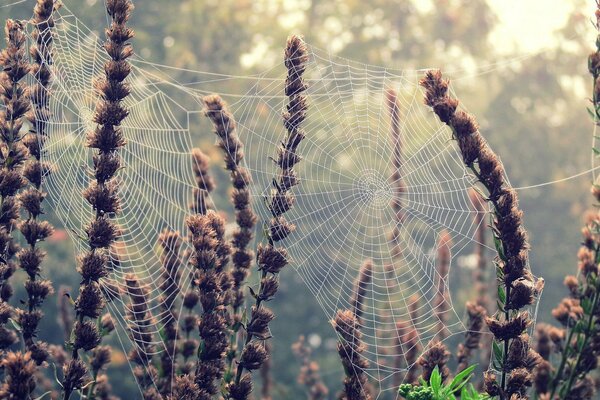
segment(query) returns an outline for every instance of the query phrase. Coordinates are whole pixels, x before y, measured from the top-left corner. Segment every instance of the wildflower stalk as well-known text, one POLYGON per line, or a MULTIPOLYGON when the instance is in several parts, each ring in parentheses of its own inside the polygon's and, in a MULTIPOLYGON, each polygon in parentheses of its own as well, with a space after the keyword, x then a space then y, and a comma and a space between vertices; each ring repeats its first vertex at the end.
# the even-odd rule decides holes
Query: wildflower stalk
POLYGON ((392 168, 390 179, 394 192, 392 203, 392 208, 395 218, 395 223, 391 235, 393 244, 392 255, 393 259, 399 259, 402 252, 399 239, 400 233, 400 228, 405 219, 405 214, 403 208, 403 197, 407 190, 406 186, 402 177, 402 159, 403 141, 401 129, 400 114, 400 105, 398 101, 398 96, 395 90, 390 89, 386 91, 386 103, 388 111, 390 115, 390 134, 393 148, 391 164, 392 168))
POLYGON ((351 309, 354 313, 358 321, 360 322, 364 311, 364 307, 365 299, 368 293, 368 287, 372 280, 374 266, 372 260, 365 260, 359 271, 358 277, 356 279, 353 286, 352 297, 350 300, 351 309))
POLYGON ((338 310, 332 323, 339 337, 338 346, 338 353, 342 361, 346 377, 344 381, 344 389, 341 398, 349 400, 370 400, 371 397, 367 389, 368 379, 364 371, 368 366, 368 361, 362 356, 365 346, 361 340, 362 336, 360 329, 360 324, 354 313, 349 310, 338 310))
POLYGON ((408 308, 410 321, 407 323, 408 329, 405 335, 406 339, 403 339, 403 346, 407 347, 408 349, 405 355, 408 370, 405 377, 405 382, 412 383, 416 381, 417 377, 418 363, 417 363, 421 350, 419 334, 417 328, 420 316, 419 311, 420 303, 418 294, 414 294, 409 299, 409 303, 408 308))
POLYGON ((273 387, 272 366, 271 358, 272 350, 272 343, 268 342, 267 341, 266 346, 268 357, 263 363, 260 369, 261 381, 262 385, 261 390, 261 400, 272 400, 271 392, 273 387))
MULTIPOLYGON (((0 97, 5 108, 0 113, 0 127, 2 132, 0 147, 0 180, 2 184, 0 190, 0 348, 1 354, 18 340, 14 331, 9 329, 4 326, 13 315, 13 308, 7 303, 13 292, 9 280, 14 273, 16 268, 14 257, 18 250, 18 246, 12 235, 14 229, 19 217, 19 207, 16 196, 18 191, 24 186, 25 182, 22 175, 23 171, 22 167, 27 155, 27 148, 23 146, 21 130, 25 115, 31 109, 26 86, 21 80, 29 73, 30 67, 26 58, 24 27, 22 23, 8 19, 5 26, 6 47, 0 54, 0 64, 2 68, 0 75, 0 97)), ((20 323, 26 323, 25 319, 20 319, 20 323)))
POLYGON ((127 59, 132 56, 133 50, 129 41, 133 36, 133 31, 126 26, 133 6, 130 0, 107 0, 106 5, 108 13, 112 20, 110 26, 106 31, 107 40, 104 47, 110 58, 104 65, 105 76, 94 84, 100 98, 95 110, 94 121, 97 125, 94 131, 88 133, 86 147, 99 150, 93 157, 93 180, 84 192, 84 196, 96 213, 86 229, 89 250, 79 257, 79 271, 82 276, 82 284, 75 304, 76 316, 72 337, 72 359, 65 365, 63 382, 64 400, 68 400, 73 391, 81 388, 88 374, 87 367, 79 358, 79 350, 88 351, 96 348, 102 339, 95 320, 101 315, 105 302, 99 281, 108 275, 109 250, 120 235, 119 229, 110 218, 121 210, 118 194, 118 179, 114 176, 122 164, 117 150, 126 144, 120 124, 128 116, 128 110, 122 105, 123 99, 130 94, 130 86, 124 82, 132 69, 127 59))
POLYGON ((311 360, 311 349, 305 340, 304 336, 300 336, 297 342, 292 345, 292 350, 295 355, 301 362, 301 368, 297 380, 297 382, 305 386, 308 392, 308 400, 325 400, 330 392, 323 382, 320 375, 318 363, 311 360))
POLYGON ((35 378, 36 364, 31 358, 31 352, 22 353, 20 352, 8 352, 1 362, 2 367, 6 372, 5 382, 0 386, 0 398, 5 399, 30 399, 36 387, 35 378))
POLYGON ((562 349, 561 360, 550 384, 550 395, 554 396, 557 392, 562 396, 572 396, 571 390, 577 382, 579 391, 588 385, 587 390, 594 390, 585 380, 586 376, 597 365, 600 352, 600 333, 597 326, 598 320, 597 315, 600 308, 600 282, 598 270, 598 264, 600 260, 600 239, 598 235, 598 228, 600 224, 600 217, 597 213, 590 217, 582 230, 583 236, 583 243, 578 253, 579 278, 574 276, 566 276, 565 283, 570 292, 570 297, 564 299, 551 313, 568 331, 566 340, 562 349))
POLYGON ((23 137, 23 143, 28 149, 30 157, 24 167, 24 175, 29 182, 29 187, 17 196, 28 217, 19 223, 18 227, 29 246, 21 250, 17 255, 21 268, 26 272, 28 277, 25 286, 28 295, 27 310, 20 311, 19 320, 28 322, 22 332, 26 347, 37 365, 41 365, 48 357, 47 343, 35 340, 38 324, 43 315, 39 308, 47 296, 53 293, 51 280, 36 280, 37 276, 41 274, 41 264, 46 254, 37 247, 37 243, 44 240, 53 232, 53 228, 48 221, 40 221, 39 216, 44 212, 42 204, 46 196, 42 188, 42 179, 50 173, 50 167, 41 160, 44 143, 47 138, 46 127, 50 117, 49 102, 51 80, 52 48, 52 35, 51 30, 54 26, 52 15, 54 8, 54 0, 38 0, 34 9, 33 21, 35 28, 33 35, 35 42, 29 50, 33 60, 31 71, 36 83, 30 88, 30 98, 33 108, 26 114, 31 126, 29 133, 23 137))
POLYGON ((303 80, 303 76, 308 60, 308 52, 304 42, 299 36, 292 36, 288 39, 285 51, 284 60, 288 72, 285 84, 285 94, 288 98, 288 103, 283 117, 284 125, 287 131, 287 138, 281 143, 275 163, 280 169, 278 176, 274 179, 271 196, 265 200, 272 217, 266 228, 268 243, 258 247, 257 262, 261 277, 258 292, 251 291, 256 302, 251 310, 250 319, 245 328, 246 336, 244 347, 241 353, 235 379, 229 386, 229 397, 236 400, 246 400, 252 391, 252 383, 250 374, 243 374, 244 370, 251 371, 259 368, 268 355, 261 342, 270 338, 269 323, 274 317, 272 311, 262 305, 263 301, 271 301, 278 289, 278 274, 289 262, 286 249, 275 244, 285 239, 293 232, 295 226, 289 223, 283 215, 292 208, 295 199, 291 189, 299 183, 294 167, 301 159, 297 148, 306 135, 301 126, 306 117, 307 101, 304 93, 307 87, 303 80))
MULTIPOLYGON (((190 286, 184 295, 183 302, 183 306, 186 311, 182 319, 183 323, 181 327, 184 333, 184 338, 178 351, 183 355, 183 363, 179 367, 180 372, 186 374, 192 374, 196 364, 188 361, 195 353, 199 344, 197 340, 190 335, 198 328, 199 318, 194 311, 199 301, 199 295, 194 277, 195 270, 192 265, 192 273, 190 286)), ((205 215, 207 211, 215 208, 210 200, 210 193, 214 190, 215 186, 214 180, 209 173, 209 167, 210 161, 209 157, 198 148, 191 149, 192 169, 196 185, 193 190, 193 199, 189 209, 194 214, 205 215)), ((186 250, 183 255, 183 260, 189 262, 191 254, 191 250, 186 250)))
MULTIPOLYGON (((565 282, 571 291, 571 299, 564 299, 559 306, 553 310, 553 314, 568 330, 567 338, 562 351, 560 364, 551 382, 550 399, 558 392, 560 396, 572 396, 581 395, 581 391, 594 392, 593 384, 587 379, 587 374, 597 366, 600 353, 600 333, 597 314, 600 307, 600 280, 598 266, 600 262, 600 241, 598 237, 600 222, 599 214, 596 212, 588 221, 582 231, 584 236, 583 244, 578 254, 579 262, 579 278, 573 277, 566 277, 565 282)), ((588 110, 596 127, 600 126, 600 33, 596 41, 596 49, 588 58, 588 69, 592 77, 592 96, 591 100, 593 108, 588 110)), ((596 200, 600 203, 600 187, 595 181, 591 190, 596 200)), ((600 3, 597 1, 595 28, 600 32, 600 3)))
POLYGON ((450 307, 446 284, 450 266, 451 255, 450 248, 452 244, 452 239, 449 233, 445 230, 440 233, 437 241, 436 260, 436 270, 437 274, 436 285, 436 294, 434 300, 434 307, 436 316, 438 319, 436 340, 443 341, 448 335, 448 330, 446 326, 448 318, 448 312, 450 307))
POLYGON ((229 341, 231 318, 225 304, 227 293, 223 286, 225 273, 220 264, 224 261, 219 255, 219 249, 223 241, 224 220, 210 209, 205 215, 197 214, 188 218, 187 223, 193 248, 189 262, 195 269, 195 276, 197 283, 197 288, 203 311, 198 327, 200 339, 200 346, 197 353, 198 357, 195 374, 195 382, 200 392, 209 397, 217 394, 220 388, 219 384, 225 371, 226 365, 225 359, 229 341))
POLYGON ((493 205, 492 226, 497 252, 498 302, 501 313, 494 318, 487 318, 486 322, 496 341, 494 345, 495 365, 501 372, 500 382, 489 372, 486 378, 486 390, 490 396, 498 396, 503 400, 510 398, 513 394, 523 396, 532 382, 532 376, 528 368, 535 364, 536 353, 529 349, 521 359, 509 364, 512 341, 515 346, 525 343, 525 331, 531 323, 528 313, 520 310, 531 304, 539 291, 528 268, 528 250, 527 235, 522 222, 522 212, 518 207, 518 200, 516 192, 505 180, 505 172, 501 162, 480 134, 475 119, 465 112, 457 109, 458 101, 448 95, 448 81, 443 79, 440 71, 428 71, 420 83, 426 90, 425 103, 431 107, 440 120, 452 129, 453 138, 457 141, 464 163, 487 191, 487 201, 493 205))
POLYGON ((466 306, 468 317, 468 329, 465 333, 465 338, 464 343, 460 343, 458 346, 457 355, 457 372, 460 372, 469 367, 469 361, 472 353, 480 347, 481 331, 484 325, 484 319, 486 315, 486 310, 480 305, 467 301, 466 306))
POLYGON ((161 394, 165 395, 171 391, 171 385, 174 378, 177 367, 176 361, 177 357, 177 341, 179 337, 177 326, 178 316, 178 312, 176 306, 176 300, 179 294, 179 284, 181 276, 180 270, 181 266, 180 250, 182 242, 179 233, 166 230, 159 235, 158 241, 162 249, 161 260, 161 299, 160 303, 162 308, 163 331, 165 343, 165 351, 161 354, 160 361, 161 368, 160 369, 161 377, 160 386, 161 394))
POLYGON ((153 356, 156 350, 153 341, 152 326, 154 326, 155 322, 149 309, 148 297, 149 293, 148 288, 142 285, 135 274, 130 273, 125 276, 125 286, 124 290, 131 300, 128 309, 129 330, 134 346, 129 353, 128 357, 136 366, 133 371, 135 377, 142 392, 144 399, 152 399, 160 397, 153 385, 157 373, 156 369, 153 365, 153 356))
POLYGON ((257 218, 253 211, 250 192, 251 176, 249 171, 241 165, 244 157, 243 144, 236 133, 236 122, 226 103, 217 95, 210 95, 203 99, 206 106, 206 114, 212 121, 215 133, 218 139, 218 146, 223 151, 225 163, 225 169, 229 171, 233 189, 231 200, 234 206, 236 222, 238 229, 233 233, 231 242, 232 252, 232 267, 231 276, 233 283, 231 290, 231 303, 233 322, 228 355, 228 369, 225 375, 225 382, 229 383, 233 378, 234 361, 237 356, 237 342, 242 321, 242 315, 240 311, 244 304, 245 298, 243 285, 249 274, 254 254, 248 247, 253 238, 257 218))

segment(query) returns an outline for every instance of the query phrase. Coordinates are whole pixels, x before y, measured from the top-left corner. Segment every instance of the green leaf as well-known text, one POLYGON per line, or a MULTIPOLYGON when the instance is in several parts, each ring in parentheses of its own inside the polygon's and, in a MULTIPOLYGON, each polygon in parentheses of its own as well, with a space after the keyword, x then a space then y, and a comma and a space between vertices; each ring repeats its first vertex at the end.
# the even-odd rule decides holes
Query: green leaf
POLYGON ((206 344, 204 340, 201 340, 197 351, 197 357, 201 359, 203 354, 206 347, 206 344))
POLYGON ((471 365, 456 375, 450 384, 449 387, 452 393, 456 392, 462 388, 469 380, 472 376, 473 372, 477 365, 471 365))
POLYGON ((589 315, 592 307, 592 305, 591 301, 588 297, 584 297, 581 302, 581 305, 583 309, 584 313, 589 315))
POLYGON ((497 289, 498 297, 498 298, 501 303, 504 304, 506 303, 506 293, 504 287, 500 285, 499 284, 497 289))
POLYGON ((506 260, 502 242, 499 237, 495 234, 493 235, 494 243, 495 247, 497 252, 500 259, 505 260, 506 260))
POLYGON ((499 342, 494 341, 493 344, 493 351, 495 358, 495 360, 499 361, 501 363, 503 359, 503 350, 498 343, 499 342))
POLYGON ((436 366, 433 371, 430 378, 430 383, 431 389, 432 389, 435 396, 439 395, 442 382, 442 379, 439 370, 438 366, 436 366))
POLYGON ((250 285, 248 288, 252 297, 256 299, 257 297, 257 295, 254 290, 250 285))
POLYGON ((594 147, 592 149, 595 155, 598 156, 600 155, 600 150, 594 147))
POLYGON ((14 329, 19 332, 22 330, 21 327, 17 321, 12 318, 9 318, 9 320, 14 329))

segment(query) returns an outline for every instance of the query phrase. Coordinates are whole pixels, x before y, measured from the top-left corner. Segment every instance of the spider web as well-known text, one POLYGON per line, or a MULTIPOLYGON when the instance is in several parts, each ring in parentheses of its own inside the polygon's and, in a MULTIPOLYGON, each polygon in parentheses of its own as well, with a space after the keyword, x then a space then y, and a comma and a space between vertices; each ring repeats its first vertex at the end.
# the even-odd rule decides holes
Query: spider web
MULTIPOLYGON (((445 330, 448 336, 464 334, 467 329, 452 303, 450 287, 452 272, 441 276, 436 268, 437 239, 444 231, 450 234, 451 269, 459 255, 469 254, 475 243, 475 211, 467 192, 476 182, 465 168, 449 132, 423 104, 418 82, 424 71, 393 70, 352 62, 312 47, 306 74, 310 107, 305 126, 307 137, 301 146, 302 161, 298 169, 302 183, 295 191, 297 202, 286 215, 298 228, 284 244, 292 256, 294 266, 330 320, 339 309, 351 309, 361 265, 368 259, 373 261, 372 277, 362 307, 361 328, 367 348, 363 354, 371 363, 366 372, 384 390, 392 388, 392 378, 411 366, 405 356, 410 349, 394 343, 398 321, 408 322, 418 334, 419 348, 425 348, 445 330), (396 145, 401 146, 400 175, 407 190, 402 196, 403 220, 399 220, 391 206, 395 194, 392 162, 396 145), (389 114, 386 93, 389 88, 396 90, 400 116, 400 144, 394 142, 390 134, 394 124, 389 114), (442 293, 446 300, 442 319, 436 297, 442 293), (399 232, 395 239, 390 235, 395 229, 399 232)), ((190 152, 200 138, 210 138, 210 127, 202 115, 201 97, 214 91, 229 80, 246 89, 224 95, 238 122, 238 133, 246 147, 245 165, 253 175, 252 191, 255 209, 263 221, 270 217, 263 203, 277 169, 270 159, 284 134, 280 116, 287 100, 283 93, 285 70, 281 65, 256 76, 235 76, 197 71, 184 71, 190 82, 180 83, 169 76, 176 68, 154 64, 135 56, 129 81, 133 90, 124 103, 131 113, 122 125, 128 143, 120 152, 125 167, 119 172, 123 210, 115 219, 124 231, 115 251, 115 267, 108 280, 124 286, 125 275, 133 271, 150 293, 148 300, 152 322, 143 327, 153 329, 156 353, 166 351, 158 329, 170 317, 160 306, 161 267, 156 242, 159 233, 166 228, 186 234, 185 222, 194 185, 190 152)), ((52 114, 43 158, 56 167, 45 183, 51 206, 68 231, 78 252, 85 249, 84 226, 92 219, 92 210, 80 194, 90 181, 91 151, 84 146, 85 136, 94 126, 92 118, 97 97, 92 82, 103 74, 103 65, 107 58, 99 38, 65 7, 58 10, 54 32, 54 79, 50 99, 52 114)), ((124 349, 135 345, 127 333, 136 322, 127 320, 128 299, 117 296, 108 306, 124 349)), ((190 285, 190 266, 184 265, 179 289, 184 293, 190 285)), ((217 209, 228 209, 226 205, 215 204, 217 209)))

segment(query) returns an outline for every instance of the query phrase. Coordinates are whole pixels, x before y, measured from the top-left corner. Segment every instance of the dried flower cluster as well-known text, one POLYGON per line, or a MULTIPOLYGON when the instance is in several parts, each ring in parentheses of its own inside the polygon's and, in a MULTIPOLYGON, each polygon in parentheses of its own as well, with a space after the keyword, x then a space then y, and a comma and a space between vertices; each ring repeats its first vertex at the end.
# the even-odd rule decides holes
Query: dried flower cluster
POLYGON ((284 62, 288 72, 285 84, 285 94, 288 98, 287 110, 283 116, 284 126, 288 133, 280 147, 275 161, 280 171, 278 176, 273 181, 273 190, 267 205, 272 217, 267 226, 268 243, 257 248, 257 264, 262 276, 258 291, 254 293, 255 303, 251 311, 250 319, 246 326, 246 340, 241 353, 235 380, 229 387, 229 394, 232 399, 239 400, 247 399, 252 389, 250 374, 244 374, 244 370, 251 371, 259 368, 268 356, 262 342, 270 337, 269 324, 274 317, 273 312, 261 303, 272 299, 278 290, 278 274, 289 262, 287 252, 284 247, 276 244, 288 237, 296 228, 285 219, 284 214, 292 208, 295 199, 291 189, 299 183, 294 167, 302 159, 298 153, 298 147, 305 136, 302 125, 306 117, 307 101, 304 93, 307 87, 302 78, 309 58, 306 45, 299 36, 291 36, 287 42, 284 57, 284 62))
POLYGON ((225 370, 225 361, 226 353, 229 343, 230 328, 231 323, 229 313, 226 307, 227 290, 222 287, 225 273, 221 267, 222 258, 218 256, 219 245, 223 242, 222 233, 224 229, 224 220, 210 209, 205 215, 196 214, 188 218, 187 224, 193 249, 189 262, 195 269, 195 279, 201 306, 203 310, 198 326, 201 345, 197 352, 198 360, 195 372, 195 382, 201 394, 200 399, 209 399, 219 391, 219 384, 225 370))
POLYGON ((204 97, 204 102, 206 106, 206 114, 212 121, 215 133, 218 139, 218 146, 223 151, 226 170, 230 172, 230 178, 233 188, 231 195, 231 201, 234 207, 236 223, 238 228, 232 235, 231 244, 232 252, 231 259, 232 263, 231 276, 232 283, 231 292, 231 301, 233 322, 233 331, 230 343, 230 349, 228 353, 229 369, 228 379, 233 376, 233 363, 237 355, 237 347, 238 331, 241 324, 242 315, 240 311, 243 307, 245 298, 244 291, 244 284, 249 274, 254 254, 248 247, 253 239, 257 218, 252 209, 250 187, 252 181, 249 171, 241 165, 244 156, 243 145, 236 132, 236 122, 226 103, 217 94, 204 97))
POLYGON ((436 367, 438 368, 442 378, 442 383, 448 378, 450 371, 447 365, 450 357, 450 353, 445 345, 440 342, 437 342, 432 344, 429 348, 425 349, 424 353, 419 357, 418 362, 422 369, 422 377, 425 381, 429 381, 430 378, 433 371, 436 367))
POLYGON ((129 41, 133 36, 133 31, 126 26, 133 6, 130 0, 108 0, 106 3, 107 11, 112 20, 110 26, 106 31, 107 40, 104 46, 110 60, 105 63, 105 77, 97 81, 95 86, 100 98, 94 114, 94 122, 98 124, 95 130, 88 133, 86 146, 97 151, 93 158, 93 171, 94 179, 85 191, 84 196, 96 214, 87 227, 86 232, 89 250, 79 257, 79 271, 82 277, 82 282, 75 306, 77 318, 73 329, 72 360, 65 365, 63 384, 65 392, 65 400, 69 398, 73 390, 80 389, 87 374, 87 368, 79 358, 79 350, 89 351, 98 346, 101 340, 101 334, 95 321, 101 314, 105 301, 100 282, 109 273, 109 250, 119 236, 119 229, 111 217, 119 212, 120 204, 118 193, 119 182, 115 174, 122 164, 117 150, 126 144, 120 124, 129 114, 122 101, 131 91, 125 80, 132 69, 127 59, 133 55, 133 49, 129 41))
POLYGON ((596 392, 595 385, 589 374, 599 366, 600 348, 600 321, 597 316, 600 309, 600 285, 598 263, 600 247, 600 239, 598 235, 600 224, 600 214, 596 212, 588 214, 586 224, 582 230, 583 242, 578 254, 578 276, 567 276, 564 283, 570 293, 552 312, 553 317, 562 325, 563 329, 556 328, 548 325, 543 325, 537 329, 537 346, 543 350, 543 360, 536 370, 536 385, 541 393, 549 393, 549 399, 556 394, 570 398, 591 398, 596 392), (554 352, 560 353, 560 361, 557 368, 553 368, 550 355, 554 352), (548 381, 545 385, 541 384, 542 377, 547 377, 548 381))
POLYGON ((300 336, 297 342, 293 344, 292 349, 294 353, 301 363, 300 372, 297 379, 298 383, 304 386, 308 393, 308 400, 325 400, 329 394, 329 390, 322 381, 319 370, 320 370, 319 364, 311 360, 311 356, 312 350, 306 342, 304 336, 300 336))
POLYGON ((358 321, 360 321, 364 311, 364 304, 368 291, 368 287, 371 282, 374 268, 372 260, 366 260, 361 267, 357 278, 354 284, 352 292, 352 297, 350 300, 350 305, 358 321))
POLYGON ((367 387, 368 383, 368 378, 364 371, 368 366, 368 362, 362 355, 365 349, 360 328, 360 324, 353 312, 348 310, 343 311, 339 310, 336 314, 332 322, 334 328, 339 336, 338 347, 338 353, 341 359, 346 376, 344 383, 344 389, 342 394, 342 398, 348 400, 369 400, 371 397, 367 387))
POLYGON ((195 180, 196 186, 193 190, 193 200, 190 208, 193 213, 204 214, 208 211, 206 210, 213 208, 209 198, 210 194, 215 189, 215 182, 208 172, 209 168, 209 157, 197 148, 193 148, 191 152, 192 158, 192 169, 195 180))
POLYGON ((440 233, 438 238, 436 252, 436 263, 435 296, 433 300, 433 305, 438 322, 436 339, 443 341, 448 335, 447 323, 448 317, 448 312, 450 309, 449 287, 447 285, 449 269, 450 268, 452 239, 449 233, 445 230, 440 233))
POLYGON ((17 226, 29 245, 17 254, 20 266, 27 274, 28 279, 25 285, 28 296, 27 309, 19 313, 19 320, 27 321, 27 331, 23 330, 23 336, 26 346, 37 365, 42 364, 48 357, 47 344, 35 339, 38 324, 43 315, 39 308, 47 296, 53 293, 52 283, 46 279, 38 280, 41 270, 41 265, 46 253, 37 247, 37 243, 47 238, 54 230, 47 221, 39 221, 40 215, 44 213, 42 204, 47 194, 42 189, 42 178, 50 173, 51 167, 46 163, 41 161, 44 143, 47 138, 46 128, 50 117, 49 102, 51 80, 52 48, 52 40, 51 29, 54 25, 52 14, 54 7, 53 0, 38 1, 34 9, 33 21, 35 25, 33 36, 35 43, 30 49, 32 60, 31 71, 36 83, 30 89, 31 110, 26 114, 31 126, 30 132, 23 139, 23 144, 27 147, 30 158, 24 166, 24 175, 30 186, 20 193, 18 197, 22 207, 27 214, 25 219, 21 220, 17 226))
POLYGON ((147 287, 143 286, 135 274, 130 273, 125 276, 125 284, 124 291, 130 299, 130 303, 127 311, 129 323, 129 332, 134 345, 128 355, 129 360, 135 365, 133 372, 140 388, 144 399, 159 399, 160 397, 153 384, 156 380, 157 375, 157 371, 153 364, 153 357, 156 352, 152 331, 152 328, 156 323, 149 309, 149 291, 147 287))
POLYGON ((466 305, 468 320, 464 343, 459 343, 457 350, 457 371, 459 372, 465 369, 470 365, 469 361, 471 356, 480 346, 480 341, 484 324, 484 320, 486 316, 486 310, 481 306, 475 303, 467 302, 466 305))
POLYGON ((160 303, 162 308, 161 315, 165 346, 160 356, 160 366, 161 378, 159 384, 161 394, 165 395, 171 392, 171 385, 175 376, 176 361, 178 353, 177 342, 180 337, 177 322, 179 319, 179 313, 177 307, 177 300, 180 294, 179 287, 181 276, 181 258, 180 253, 182 242, 180 235, 176 232, 165 230, 159 236, 158 241, 162 249, 161 260, 161 281, 160 285, 161 293, 160 303))
MULTIPOLYGON (((14 332, 5 327, 8 320, 13 314, 12 307, 7 303, 13 292, 9 280, 17 268, 14 257, 19 248, 14 239, 13 234, 19 215, 19 206, 16 194, 25 184, 23 177, 23 164, 27 157, 27 149, 22 143, 21 129, 26 115, 30 108, 27 89, 23 80, 30 68, 26 57, 24 28, 21 22, 9 20, 5 24, 6 47, 0 54, 0 64, 2 68, 0 75, 0 99, 5 107, 0 113, 1 142, 0 150, 0 253, 0 355, 18 340, 14 332)), ((27 319, 21 318, 19 323, 28 324, 27 319)))
POLYGON ((504 167, 497 156, 479 133, 477 124, 472 116, 461 110, 457 110, 458 101, 448 95, 449 82, 442 78, 441 71, 429 71, 420 83, 426 90, 425 103, 431 107, 441 121, 451 127, 454 138, 457 142, 465 165, 470 169, 487 191, 489 201, 493 206, 493 232, 496 239, 498 254, 496 261, 499 284, 499 303, 502 308, 496 318, 487 318, 486 322, 497 343, 501 346, 494 364, 502 372, 499 384, 489 373, 486 382, 486 391, 491 395, 506 399, 514 395, 525 397, 528 387, 532 385, 531 367, 535 366, 537 355, 533 350, 518 363, 510 362, 510 355, 525 343, 526 331, 531 322, 529 314, 520 310, 533 303, 537 292, 536 285, 528 266, 528 250, 527 235, 522 222, 522 212, 519 208, 516 191, 506 182, 504 167))
POLYGON ((400 256, 402 251, 400 244, 400 229, 404 221, 405 217, 403 209, 403 197, 406 193, 407 189, 402 176, 402 156, 403 142, 400 117, 400 107, 397 92, 389 88, 386 92, 386 103, 388 111, 390 115, 390 134, 393 148, 391 164, 392 168, 390 179, 394 194, 392 201, 392 207, 395 217, 395 223, 391 235, 393 243, 392 256, 397 260, 400 256))

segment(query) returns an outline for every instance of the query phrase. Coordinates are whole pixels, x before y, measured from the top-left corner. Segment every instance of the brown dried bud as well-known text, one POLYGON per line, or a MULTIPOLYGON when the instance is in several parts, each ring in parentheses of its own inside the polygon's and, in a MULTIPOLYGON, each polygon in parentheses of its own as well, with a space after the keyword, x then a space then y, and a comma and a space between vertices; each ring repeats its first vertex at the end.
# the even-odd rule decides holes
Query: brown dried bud
POLYGON ((263 344, 258 341, 250 341, 244 348, 241 355, 239 366, 248 370, 254 370, 259 369, 268 356, 268 354, 263 344))

